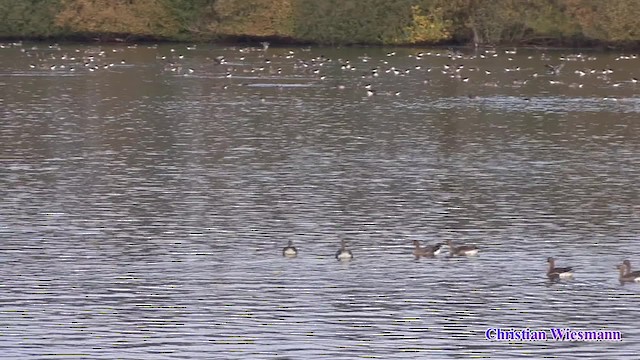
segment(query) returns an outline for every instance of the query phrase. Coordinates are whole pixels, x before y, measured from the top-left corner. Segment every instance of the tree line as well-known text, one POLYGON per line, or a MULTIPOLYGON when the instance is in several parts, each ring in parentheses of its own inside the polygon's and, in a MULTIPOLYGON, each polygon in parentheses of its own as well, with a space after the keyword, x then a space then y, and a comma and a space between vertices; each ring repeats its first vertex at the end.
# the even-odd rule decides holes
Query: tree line
POLYGON ((440 44, 593 46, 597 45, 636 46, 640 43, 640 9, 636 0, 346 0, 19 0, 0 0, 0 38, 34 39, 165 40, 188 41, 232 40, 236 41, 265 39, 278 42, 335 45, 367 44, 372 45, 435 45, 440 44))

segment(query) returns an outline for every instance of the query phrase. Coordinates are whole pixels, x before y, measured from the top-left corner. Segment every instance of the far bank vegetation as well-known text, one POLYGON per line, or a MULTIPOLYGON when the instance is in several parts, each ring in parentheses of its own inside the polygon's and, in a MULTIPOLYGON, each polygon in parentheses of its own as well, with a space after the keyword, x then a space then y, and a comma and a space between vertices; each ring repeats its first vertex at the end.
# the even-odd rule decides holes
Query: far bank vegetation
POLYGON ((0 0, 0 38, 55 38, 59 39, 136 40, 142 39, 187 41, 244 40, 266 39, 279 42, 336 45, 366 44, 371 45, 458 44, 493 45, 558 45, 579 46, 592 45, 637 46, 640 42, 640 7, 637 0, 374 0, 84 0, 0 0))

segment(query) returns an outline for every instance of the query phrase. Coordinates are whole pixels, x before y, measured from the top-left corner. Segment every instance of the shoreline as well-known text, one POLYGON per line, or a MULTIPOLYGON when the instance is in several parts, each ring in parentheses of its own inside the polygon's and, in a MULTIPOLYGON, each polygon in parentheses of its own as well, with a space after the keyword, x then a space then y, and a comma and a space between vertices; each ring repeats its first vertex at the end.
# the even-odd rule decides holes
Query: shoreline
POLYGON ((476 45, 469 43, 380 44, 328 44, 276 39, 269 37, 242 37, 177 39, 154 37, 122 37, 118 36, 99 38, 87 36, 43 37, 6 37, 0 37, 0 44, 25 43, 35 43, 76 44, 91 45, 112 45, 119 44, 123 45, 166 44, 203 44, 225 46, 261 47, 261 42, 268 42, 272 48, 294 47, 339 48, 386 48, 409 49, 413 48, 481 50, 486 49, 513 49, 555 51, 568 50, 601 52, 624 51, 640 51, 640 44, 633 46, 617 46, 612 44, 602 43, 591 45, 573 45, 560 43, 551 45, 519 44, 506 43, 487 45, 476 45))

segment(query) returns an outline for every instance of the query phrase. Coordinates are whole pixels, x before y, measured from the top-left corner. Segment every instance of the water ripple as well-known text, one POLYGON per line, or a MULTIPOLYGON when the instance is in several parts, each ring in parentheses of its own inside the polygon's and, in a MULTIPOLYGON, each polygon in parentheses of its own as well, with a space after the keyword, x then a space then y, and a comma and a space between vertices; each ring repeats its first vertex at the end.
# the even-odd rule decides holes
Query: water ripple
MULTIPOLYGON (((11 358, 233 359, 478 358, 634 358, 639 334, 633 314, 640 287, 617 282, 615 265, 627 257, 637 266, 638 200, 638 102, 631 85, 610 89, 595 77, 581 87, 562 88, 543 79, 516 86, 512 75, 501 72, 502 60, 465 59, 494 72, 497 87, 471 79, 465 83, 434 70, 453 60, 435 55, 418 70, 416 57, 389 57, 372 49, 367 64, 358 64, 359 71, 341 70, 338 58, 362 59, 364 49, 316 49, 299 52, 308 59, 291 59, 287 49, 276 49, 268 64, 261 52, 240 53, 234 48, 213 48, 228 58, 226 66, 212 64, 205 49, 177 62, 165 45, 154 48, 114 48, 90 59, 103 67, 91 70, 76 58, 74 75, 38 63, 33 72, 25 68, 26 54, 10 48, 0 54, 7 64, 1 79, 12 90, 0 96, 0 178, 3 200, 0 206, 0 316, 2 353, 11 358), (485 340, 487 328, 545 330, 551 327, 622 331, 622 342, 502 342, 485 340), (478 258, 413 259, 412 240, 432 244, 448 240, 480 246, 478 258), (571 282, 550 283, 545 276, 547 256, 557 257, 559 266, 573 266, 577 277, 571 282), (338 263, 333 256, 343 238, 356 255, 351 263, 338 263), (413 70, 368 77, 362 73, 387 62, 396 69, 413 70), (282 258, 280 251, 291 239, 300 251, 295 259, 282 258), (363 87, 369 82, 377 92, 369 97, 363 87), (322 62, 321 50, 336 59, 322 62)), ((544 65, 522 54, 524 72, 544 65)), ((40 59, 57 59, 74 49, 62 47, 40 59)), ((616 74, 631 74, 637 67, 630 63, 616 68, 616 74)), ((557 82, 573 82, 570 71, 559 76, 557 82)), ((603 54, 593 67, 613 61, 603 54)), ((100 54, 97 49, 82 47, 79 53, 100 54)))

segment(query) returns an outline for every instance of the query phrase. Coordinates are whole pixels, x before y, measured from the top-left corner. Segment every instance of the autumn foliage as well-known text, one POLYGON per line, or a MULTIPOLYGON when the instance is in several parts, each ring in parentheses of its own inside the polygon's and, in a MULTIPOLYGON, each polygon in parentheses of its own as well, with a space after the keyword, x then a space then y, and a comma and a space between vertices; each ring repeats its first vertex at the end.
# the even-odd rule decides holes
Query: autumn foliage
POLYGON ((351 0, 40 0, 0 0, 0 37, 24 38, 73 37, 97 38, 108 40, 116 37, 177 40, 261 39, 324 44, 407 44, 469 43, 479 45, 517 44, 570 45, 592 44, 637 46, 640 42, 640 8, 636 0, 351 0))

